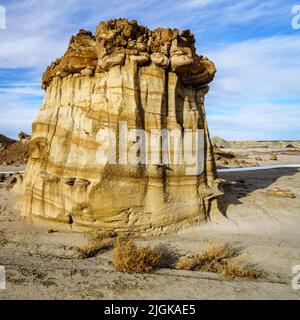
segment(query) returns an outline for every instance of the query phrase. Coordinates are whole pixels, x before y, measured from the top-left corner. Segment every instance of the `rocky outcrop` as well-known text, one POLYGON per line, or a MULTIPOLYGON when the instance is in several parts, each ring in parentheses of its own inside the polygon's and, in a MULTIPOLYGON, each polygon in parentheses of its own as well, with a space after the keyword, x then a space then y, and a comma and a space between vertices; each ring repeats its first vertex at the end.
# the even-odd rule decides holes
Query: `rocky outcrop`
MULTIPOLYGON (((73 37, 65 54, 49 66, 43 76, 43 86, 46 91, 44 101, 34 123, 30 147, 30 156, 23 183, 24 190, 18 204, 23 216, 32 221, 40 221, 75 230, 84 230, 96 228, 118 232, 132 232, 158 234, 176 230, 208 219, 211 208, 215 206, 215 198, 221 194, 218 188, 220 181, 216 179, 214 158, 204 111, 204 98, 208 90, 208 84, 213 78, 216 70, 214 64, 206 58, 196 54, 194 35, 188 30, 180 32, 176 29, 159 28, 153 31, 132 21, 121 19, 101 23, 97 26, 96 35, 83 30, 73 37), (124 153, 136 146, 140 140, 153 130, 165 130, 169 132, 175 128, 186 146, 190 143, 187 132, 202 132, 201 143, 197 140, 195 149, 204 154, 193 163, 180 162, 176 163, 162 161, 154 164, 148 161, 124 163, 124 153), (100 133, 108 128, 117 132, 115 163, 99 163, 99 147, 107 142, 100 133), (144 133, 124 140, 121 136, 124 122, 129 129, 139 129, 144 133)), ((147 159, 148 151, 143 149, 145 145, 141 144, 135 155, 141 161, 141 152, 147 159)), ((161 160, 164 147, 162 141, 154 152, 161 160)), ((168 155, 175 158, 175 144, 169 144, 168 155)))
POLYGON ((0 147, 0 164, 5 165, 16 165, 16 166, 27 163, 29 155, 30 136, 22 132, 19 135, 19 141, 12 140, 12 142, 11 142, 3 148, 1 149, 0 147))
POLYGON ((54 77, 63 78, 71 74, 78 73, 86 74, 91 75, 97 63, 96 44, 95 38, 92 33, 84 30, 80 30, 76 36, 72 36, 70 42, 69 46, 64 56, 51 63, 45 72, 42 79, 42 86, 45 90, 49 85, 54 77))
POLYGON ((30 140, 30 135, 26 134, 25 132, 21 131, 18 135, 20 141, 24 142, 30 140))
POLYGON ((237 140, 233 141, 225 140, 217 136, 211 138, 211 140, 213 144, 216 148, 230 148, 236 149, 247 148, 251 149, 256 148, 264 148, 281 149, 300 149, 300 140, 260 140, 258 141, 252 140, 246 141, 248 140, 237 140))
POLYGON ((152 64, 177 74, 183 84, 198 87, 202 85, 207 85, 213 78, 216 71, 214 64, 205 57, 197 55, 194 44, 195 42, 193 35, 188 29, 180 33, 177 29, 158 28, 152 32, 146 27, 138 25, 135 20, 131 21, 124 19, 119 19, 106 22, 101 22, 96 29, 96 37, 90 31, 80 30, 79 33, 71 38, 69 46, 64 56, 58 59, 49 66, 43 76, 43 88, 47 88, 55 77, 63 78, 73 74, 79 74, 85 76, 91 76, 95 73, 102 73, 117 65, 124 66, 126 62, 133 62, 139 66, 152 64))
POLYGON ((7 137, 4 135, 0 134, 0 147, 3 146, 1 147, 5 147, 15 142, 15 140, 7 137))

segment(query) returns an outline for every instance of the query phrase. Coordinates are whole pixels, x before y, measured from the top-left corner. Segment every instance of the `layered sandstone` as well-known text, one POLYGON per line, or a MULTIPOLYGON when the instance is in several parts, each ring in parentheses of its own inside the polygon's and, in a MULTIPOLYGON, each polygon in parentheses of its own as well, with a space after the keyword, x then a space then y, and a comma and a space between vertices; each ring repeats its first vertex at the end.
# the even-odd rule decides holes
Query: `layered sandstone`
MULTIPOLYGON (((204 111, 204 97, 216 71, 213 63, 206 58, 196 54, 194 35, 188 30, 180 32, 176 29, 159 28, 153 31, 132 21, 121 19, 99 23, 95 34, 82 30, 72 38, 65 54, 49 66, 43 76, 44 100, 33 126, 29 159, 24 180, 24 193, 19 202, 22 215, 32 221, 42 221, 75 230, 84 230, 96 228, 121 232, 132 232, 158 234, 181 229, 185 226, 206 220, 219 193, 215 170, 215 164, 204 111), (180 130, 189 129, 193 132, 201 128, 205 136, 202 147, 203 157, 195 166, 203 168, 194 173, 187 170, 189 166, 184 163, 155 164, 147 163, 125 164, 119 160, 121 148, 129 149, 135 141, 124 143, 117 139, 117 164, 99 163, 97 153, 101 140, 98 132, 108 127, 120 133, 120 122, 126 123, 129 129, 142 129, 149 133, 152 129, 180 130)), ((155 152, 162 154, 162 146, 155 152)), ((174 148, 170 146, 170 154, 174 154, 174 148)))

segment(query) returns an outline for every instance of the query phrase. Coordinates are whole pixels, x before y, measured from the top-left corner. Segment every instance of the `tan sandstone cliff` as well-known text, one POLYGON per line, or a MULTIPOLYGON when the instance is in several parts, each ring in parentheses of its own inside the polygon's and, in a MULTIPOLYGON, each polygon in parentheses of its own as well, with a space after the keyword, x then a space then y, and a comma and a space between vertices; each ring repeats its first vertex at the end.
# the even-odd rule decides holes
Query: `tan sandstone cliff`
MULTIPOLYGON (((24 191, 18 203, 22 215, 31 221, 42 221, 58 227, 80 230, 96 228, 121 232, 160 234, 181 229, 186 226, 204 221, 209 217, 211 206, 215 206, 219 181, 216 177, 214 159, 204 111, 204 97, 215 74, 215 65, 206 58, 196 54, 194 36, 188 29, 180 33, 177 29, 159 28, 153 31, 125 18, 101 23, 97 26, 96 35, 83 30, 71 38, 69 46, 65 54, 50 65, 43 75, 44 101, 34 122, 30 150, 30 158, 27 166, 23 184, 24 191), (126 123, 129 129, 143 129, 147 134, 153 129, 181 130, 183 136, 185 128, 193 132, 200 128, 204 132, 203 144, 199 146, 204 156, 195 165, 203 169, 190 174, 186 163, 151 163, 123 164, 120 160, 120 150, 131 148, 136 141, 132 140, 126 144, 118 135, 116 141, 116 164, 98 162, 97 151, 102 140, 98 137, 100 129, 111 128, 120 133, 120 122, 126 123)), ((175 154, 174 147, 170 146, 170 156, 175 154)), ((162 154, 161 145, 155 153, 162 154)))

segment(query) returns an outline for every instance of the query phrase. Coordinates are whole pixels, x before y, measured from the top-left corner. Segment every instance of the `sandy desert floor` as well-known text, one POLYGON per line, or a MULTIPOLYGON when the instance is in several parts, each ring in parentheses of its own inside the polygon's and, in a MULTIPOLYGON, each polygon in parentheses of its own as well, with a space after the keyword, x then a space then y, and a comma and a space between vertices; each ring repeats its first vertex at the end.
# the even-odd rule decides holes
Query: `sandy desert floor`
MULTIPOLYGON (((6 267, 6 290, 0 290, 0 299, 214 299, 300 299, 300 291, 291 287, 292 267, 300 264, 300 168, 286 168, 246 172, 228 172, 220 174, 220 177, 236 183, 232 185, 231 191, 227 193, 228 205, 221 207, 226 216, 212 214, 210 222, 179 234, 152 239, 137 239, 138 243, 154 246, 163 246, 172 256, 201 252, 209 240, 216 238, 229 243, 240 252, 238 259, 245 261, 256 269, 264 272, 266 276, 259 280, 228 280, 215 273, 196 271, 181 271, 166 267, 160 268, 149 274, 127 274, 116 272, 113 265, 113 251, 109 250, 87 259, 76 259, 78 248, 87 243, 87 235, 78 233, 60 232, 48 233, 48 229, 30 225, 22 221, 15 209, 16 195, 6 190, 6 182, 0 183, 0 264, 6 267), (265 190, 273 187, 289 189, 296 195, 295 199, 266 196, 265 190)), ((271 164, 267 159, 265 164, 271 164)))

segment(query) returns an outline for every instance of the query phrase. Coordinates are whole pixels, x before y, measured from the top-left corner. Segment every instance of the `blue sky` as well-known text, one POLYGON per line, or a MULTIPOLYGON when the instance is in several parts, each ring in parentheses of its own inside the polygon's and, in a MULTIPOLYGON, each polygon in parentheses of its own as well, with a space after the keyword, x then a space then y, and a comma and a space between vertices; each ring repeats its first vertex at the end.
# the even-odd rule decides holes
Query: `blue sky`
POLYGON ((181 29, 190 29, 195 35, 198 53, 207 56, 216 63, 218 72, 206 100, 206 111, 211 134, 234 140, 253 139, 300 139, 300 31, 292 28, 292 7, 300 1, 278 0, 187 0, 183 1, 163 0, 134 1, 112 0, 108 1, 94 0, 88 1, 66 0, 30 0, 8 1, 0 0, 0 4, 6 8, 6 29, 0 29, 0 132, 14 138, 22 130, 30 133, 32 123, 42 102, 44 92, 40 88, 42 73, 50 62, 63 54, 68 45, 69 38, 81 28, 95 32, 96 25, 102 20, 123 17, 136 20, 152 29, 159 27, 175 27, 181 29))

